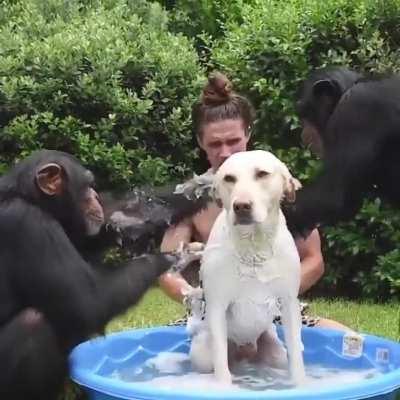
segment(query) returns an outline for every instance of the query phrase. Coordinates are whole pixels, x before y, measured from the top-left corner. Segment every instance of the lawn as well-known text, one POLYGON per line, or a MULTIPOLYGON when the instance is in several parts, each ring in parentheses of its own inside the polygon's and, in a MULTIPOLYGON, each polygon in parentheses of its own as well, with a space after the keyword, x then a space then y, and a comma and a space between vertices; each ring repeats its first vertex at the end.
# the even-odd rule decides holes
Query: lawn
MULTIPOLYGON (((384 304, 376 304, 364 302, 355 302, 338 299, 332 300, 318 299, 310 302, 310 314, 332 319, 336 320, 358 331, 387 337, 396 340, 400 340, 400 303, 384 304)), ((157 287, 149 290, 140 303, 131 309, 125 314, 114 320, 109 324, 107 330, 108 332, 134 328, 145 327, 165 324, 184 315, 184 308, 164 295, 157 287)))

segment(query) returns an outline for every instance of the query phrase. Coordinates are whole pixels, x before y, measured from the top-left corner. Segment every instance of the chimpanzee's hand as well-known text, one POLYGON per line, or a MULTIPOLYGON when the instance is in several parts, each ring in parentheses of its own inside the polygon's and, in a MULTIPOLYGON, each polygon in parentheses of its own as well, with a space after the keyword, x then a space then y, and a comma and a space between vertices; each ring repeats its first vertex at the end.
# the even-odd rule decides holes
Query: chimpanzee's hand
POLYGON ((182 241, 179 246, 175 252, 169 254, 176 257, 176 262, 171 266, 170 270, 173 272, 180 272, 186 268, 189 264, 193 262, 201 259, 204 248, 204 244, 200 242, 192 242, 185 245, 182 241))
POLYGON ((195 174, 193 178, 187 181, 182 184, 178 184, 175 189, 174 194, 182 194, 188 199, 197 199, 201 197, 209 197, 211 200, 211 195, 214 178, 214 174, 211 168, 205 173, 199 176, 195 174))
POLYGON ((301 237, 304 239, 306 239, 314 228, 306 221, 296 212, 296 204, 291 203, 286 201, 282 203, 281 207, 286 219, 287 226, 290 232, 294 238, 301 237))

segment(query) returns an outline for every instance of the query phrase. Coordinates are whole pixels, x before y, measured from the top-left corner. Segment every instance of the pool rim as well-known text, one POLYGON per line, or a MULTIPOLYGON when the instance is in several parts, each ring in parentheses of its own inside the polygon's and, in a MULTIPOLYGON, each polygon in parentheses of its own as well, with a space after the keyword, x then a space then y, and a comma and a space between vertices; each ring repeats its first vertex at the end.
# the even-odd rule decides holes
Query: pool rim
MULTIPOLYGON (((278 400, 335 400, 339 399, 344 400, 365 399, 390 393, 400 388, 400 367, 392 371, 367 380, 344 384, 340 387, 327 386, 317 390, 313 387, 311 392, 310 388, 304 389, 289 389, 261 391, 227 391, 211 390, 199 392, 192 390, 153 389, 150 384, 142 383, 126 382, 98 375, 86 368, 81 368, 73 363, 78 353, 83 348, 99 341, 103 341, 113 337, 124 337, 141 336, 153 332, 173 332, 184 333, 185 326, 163 326, 156 327, 132 329, 115 332, 83 342, 74 348, 70 356, 71 367, 70 376, 73 381, 84 388, 123 400, 153 400, 157 399, 170 400, 208 400, 212 399, 219 400, 278 400)), ((331 329, 311 327, 304 327, 301 329, 317 331, 334 337, 343 336, 344 332, 331 329)), ((400 347, 400 343, 390 339, 359 332, 366 339, 371 338, 400 347)))

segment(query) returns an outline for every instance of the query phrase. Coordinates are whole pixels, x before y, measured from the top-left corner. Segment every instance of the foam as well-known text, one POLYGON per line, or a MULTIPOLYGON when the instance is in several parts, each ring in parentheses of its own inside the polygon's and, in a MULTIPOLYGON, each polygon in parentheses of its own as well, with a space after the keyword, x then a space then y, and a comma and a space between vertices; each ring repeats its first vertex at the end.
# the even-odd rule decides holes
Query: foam
MULTIPOLYGON (((179 390, 208 390, 237 391, 250 390, 254 391, 287 389, 292 387, 286 371, 259 366, 245 362, 238 363, 232 370, 233 380, 233 385, 227 386, 216 381, 213 374, 201 374, 191 370, 189 357, 186 353, 168 352, 161 352, 157 356, 150 358, 139 367, 114 371, 111 376, 115 379, 131 382, 144 382, 160 389, 179 390)), ((346 384, 372 378, 382 374, 376 369, 348 369, 330 368, 315 364, 306 366, 306 379, 302 387, 309 389, 315 387, 319 388, 346 384)))

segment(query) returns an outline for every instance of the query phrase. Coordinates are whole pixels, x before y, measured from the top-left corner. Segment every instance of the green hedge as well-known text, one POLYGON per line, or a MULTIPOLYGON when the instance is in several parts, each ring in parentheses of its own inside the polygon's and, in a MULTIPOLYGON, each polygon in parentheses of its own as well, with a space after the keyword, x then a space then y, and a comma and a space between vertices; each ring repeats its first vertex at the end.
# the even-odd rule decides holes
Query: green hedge
POLYGON ((159 5, 137 1, 123 1, 91 2, 91 7, 84 7, 77 1, 55 0, 29 0, 17 2, 5 8, 0 28, 0 120, 2 130, 0 145, 2 171, 12 160, 40 147, 57 148, 74 153, 85 163, 91 166, 105 184, 120 184, 151 182, 160 184, 174 176, 182 177, 192 169, 194 150, 190 134, 190 112, 192 104, 199 92, 204 74, 190 40, 182 35, 169 33, 166 27, 166 14, 159 5))
MULTIPOLYGON (((313 68, 328 65, 346 65, 369 71, 399 70, 400 18, 400 0, 231 0, 164 0, 148 2, 144 0, 12 0, 3 3, 0 17, 0 174, 13 161, 40 147, 56 148, 72 152, 95 171, 103 186, 150 183, 159 184, 188 175, 202 167, 191 131, 190 109, 201 89, 206 73, 215 68, 228 73, 239 90, 250 97, 257 109, 257 122, 253 134, 253 147, 271 149, 287 162, 298 178, 307 183, 317 172, 320 164, 310 153, 299 146, 299 122, 294 113, 294 96, 300 82, 313 68)), ((363 295, 376 298, 400 297, 400 255, 397 250, 400 227, 399 213, 375 201, 367 201, 353 222, 322 230, 327 271, 321 287, 325 293, 363 295)))

